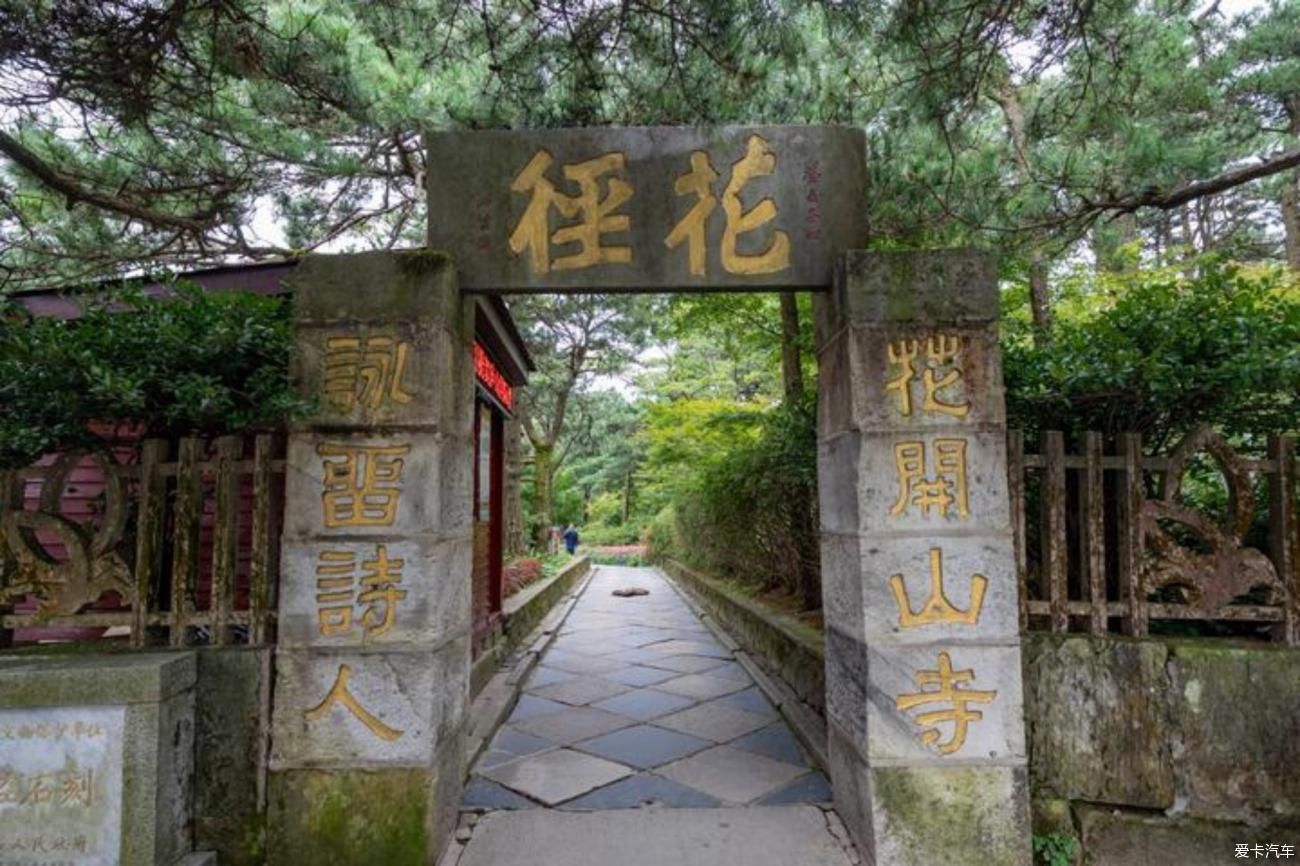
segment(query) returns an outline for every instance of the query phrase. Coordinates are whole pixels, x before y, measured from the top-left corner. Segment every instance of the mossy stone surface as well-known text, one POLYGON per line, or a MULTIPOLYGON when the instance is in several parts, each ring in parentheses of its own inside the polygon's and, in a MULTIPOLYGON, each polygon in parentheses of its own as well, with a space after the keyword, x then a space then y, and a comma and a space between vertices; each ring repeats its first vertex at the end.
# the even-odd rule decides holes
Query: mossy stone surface
POLYGON ((267 866, 354 866, 367 863, 388 866, 426 866, 435 856, 428 816, 432 787, 431 772, 417 768, 374 770, 290 770, 271 773, 269 784, 267 866))
POLYGON ((1167 647, 1159 641, 1031 635, 1023 643, 1027 738, 1035 796, 1123 804, 1154 809, 1168 809, 1175 800, 1175 779, 1169 744, 1171 720, 1166 697, 1167 647))
POLYGON ((874 767, 870 771, 876 862, 893 866, 1027 866, 1031 862, 1029 813, 1015 805, 1027 803, 1025 770, 1011 767, 874 767))

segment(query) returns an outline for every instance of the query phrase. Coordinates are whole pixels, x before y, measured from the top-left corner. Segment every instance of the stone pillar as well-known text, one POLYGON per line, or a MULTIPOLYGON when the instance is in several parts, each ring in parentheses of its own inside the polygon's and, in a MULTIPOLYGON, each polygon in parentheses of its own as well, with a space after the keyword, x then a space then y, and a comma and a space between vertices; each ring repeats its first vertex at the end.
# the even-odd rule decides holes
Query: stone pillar
POLYGON ((469 670, 473 373, 471 363, 472 307, 462 303, 451 261, 439 253, 415 252, 317 256, 306 259, 294 275, 295 381, 318 406, 312 417, 292 431, 288 448, 268 809, 268 863, 425 864, 434 861, 455 825, 461 786, 469 670))
POLYGON ((815 299, 820 372, 819 469, 830 761, 836 804, 864 854, 878 866, 1030 864, 1030 847, 1017 598, 1006 473, 1004 396, 997 338, 998 291, 993 261, 970 251, 846 255, 832 291, 815 299))

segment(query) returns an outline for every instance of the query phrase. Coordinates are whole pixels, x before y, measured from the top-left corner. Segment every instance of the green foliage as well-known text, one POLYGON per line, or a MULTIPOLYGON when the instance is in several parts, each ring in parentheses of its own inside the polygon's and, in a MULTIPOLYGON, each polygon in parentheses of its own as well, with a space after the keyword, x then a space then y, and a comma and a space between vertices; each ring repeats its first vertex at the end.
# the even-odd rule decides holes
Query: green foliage
MULTIPOLYGON (((623 125, 828 122, 860 126, 869 133, 872 242, 915 246, 978 242, 1016 254, 1028 247, 1058 255, 1071 249, 1105 211, 1129 214, 1154 196, 1294 145, 1300 74, 1295 2, 1275 0, 1237 16, 1192 3, 932 3, 671 1, 661 4, 447 4, 431 0, 223 0, 219 3, 0 0, 0 151, 8 161, 0 176, 0 268, 16 283, 48 282, 124 270, 150 261, 193 262, 220 256, 283 256, 332 242, 372 247, 419 243, 424 223, 422 129, 623 125), (272 203, 278 231, 261 238, 251 224, 272 203), (1011 130, 1018 115, 1023 142, 1011 130)), ((1133 218, 1157 242, 1265 256, 1276 249, 1279 231, 1257 211, 1277 204, 1291 173, 1218 193, 1203 213, 1153 207, 1133 218)), ((1103 228, 1091 232, 1100 248, 1118 241, 1103 228)))
POLYGON ((801 577, 816 566, 815 522, 812 513, 816 487, 815 413, 811 404, 762 408, 718 401, 685 401, 652 407, 650 417, 651 461, 657 463, 671 491, 672 509, 660 513, 650 526, 649 540, 654 556, 672 555, 711 574, 741 578, 764 589, 797 593, 802 587, 801 577))
POLYGON ((1156 447, 1171 443, 1188 430, 1206 422, 1237 437, 1300 429, 1300 290, 1287 286, 1280 272, 1266 269, 1250 272, 1209 260, 1190 276, 1182 269, 1150 268, 1096 277, 1079 277, 1065 285, 1049 341, 1034 343, 1024 319, 1014 308, 1004 319, 1003 353, 1010 426, 1033 434, 1040 429, 1097 430, 1109 435, 1137 431, 1156 447))
POLYGON ((1074 835, 1056 833, 1045 835, 1033 835, 1033 848, 1036 861, 1044 866, 1072 866, 1077 855, 1079 845, 1078 840, 1074 835))
POLYGON ((94 446, 98 440, 91 424, 141 426, 147 435, 214 434, 275 427, 311 408, 293 394, 286 375, 293 334, 285 301, 241 293, 208 294, 190 287, 178 286, 176 298, 151 298, 130 290, 92 303, 79 321, 10 316, 0 328, 0 466, 21 466, 52 450, 94 446))

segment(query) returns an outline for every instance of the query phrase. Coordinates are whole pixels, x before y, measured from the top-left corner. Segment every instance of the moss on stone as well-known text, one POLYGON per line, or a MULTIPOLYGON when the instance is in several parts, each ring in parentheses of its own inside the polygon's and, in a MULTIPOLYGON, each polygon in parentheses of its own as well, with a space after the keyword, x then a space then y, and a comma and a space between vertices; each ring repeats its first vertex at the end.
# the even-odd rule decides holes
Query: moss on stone
POLYGON ((396 260, 399 268, 409 275, 422 275, 451 265, 453 259, 447 252, 422 248, 418 249, 399 251, 396 260))
POLYGON ((1024 816, 1008 821, 1005 815, 1007 803, 1018 800, 1017 788, 1023 786, 1023 776, 1008 768, 874 768, 871 773, 878 825, 875 832, 890 839, 887 852, 893 855, 898 866, 944 863, 953 866, 1024 866, 1029 836, 1024 816))
POLYGON ((390 866, 424 866, 431 860, 433 849, 426 820, 430 790, 429 773, 416 769, 386 770, 292 770, 271 774, 267 838, 268 866, 308 863, 318 866, 334 864, 381 863, 390 866))

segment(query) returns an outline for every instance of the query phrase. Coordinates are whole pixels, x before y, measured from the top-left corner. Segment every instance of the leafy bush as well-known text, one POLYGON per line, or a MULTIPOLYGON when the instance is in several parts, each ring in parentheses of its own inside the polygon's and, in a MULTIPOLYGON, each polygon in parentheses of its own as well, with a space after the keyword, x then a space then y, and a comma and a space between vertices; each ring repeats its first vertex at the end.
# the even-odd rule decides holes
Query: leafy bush
POLYGON ((1033 436, 1041 429, 1098 430, 1109 436, 1123 432, 1139 432, 1156 448, 1167 446, 1198 425, 1211 423, 1229 435, 1258 435, 1300 428, 1300 292, 1278 270, 1248 272, 1209 260, 1192 276, 1173 268, 1137 270, 1117 275, 1066 281, 1049 342, 1035 345, 1023 320, 1013 308, 1004 319, 1003 351, 1010 426, 1033 436))
MULTIPOLYGON (((743 580, 760 589, 803 595, 807 608, 816 607, 819 582, 816 524, 816 451, 815 414, 811 400, 805 405, 764 409, 742 404, 704 403, 696 406, 706 414, 689 422, 702 433, 703 447, 682 449, 681 441, 676 438, 679 419, 672 413, 656 419, 652 412, 652 424, 666 425, 653 433, 652 457, 680 465, 673 510, 661 513, 651 524, 649 543, 654 556, 672 555, 708 573, 743 580), (725 437, 726 447, 711 448, 707 443, 716 437, 725 437)), ((689 410, 689 404, 678 404, 677 414, 689 410)))
POLYGON ((242 293, 209 294, 193 286, 178 286, 176 298, 160 299, 127 290, 90 304, 81 320, 25 319, 10 312, 0 325, 0 466, 21 466, 53 450, 94 447, 97 441, 92 424, 141 426, 147 435, 216 434, 277 426, 311 409, 291 391, 287 373, 293 337, 286 301, 242 293))
POLYGON ((523 558, 506 563, 503 568, 503 596, 508 596, 543 577, 543 567, 540 559, 532 558, 523 558))

